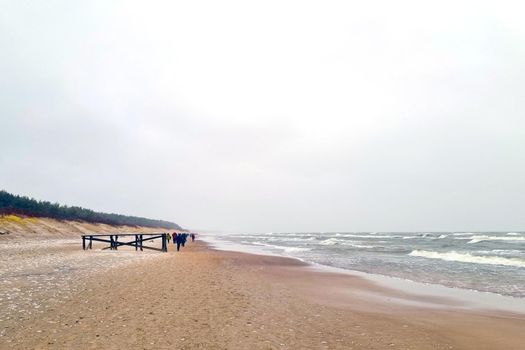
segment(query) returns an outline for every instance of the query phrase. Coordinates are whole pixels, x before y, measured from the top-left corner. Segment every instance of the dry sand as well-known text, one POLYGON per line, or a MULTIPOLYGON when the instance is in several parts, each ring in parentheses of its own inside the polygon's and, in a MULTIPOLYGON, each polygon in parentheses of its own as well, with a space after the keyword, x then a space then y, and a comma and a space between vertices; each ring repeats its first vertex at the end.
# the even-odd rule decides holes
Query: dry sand
MULTIPOLYGON (((77 242, 50 240, 47 248, 34 246, 32 252, 9 254, 10 265, 0 271, 1 280, 10 282, 1 286, 0 349, 300 349, 523 349, 525 342, 525 315, 482 311, 457 310, 451 306, 438 309, 423 308, 369 299, 362 292, 367 290, 399 297, 396 292, 383 288, 360 277, 312 271, 296 260, 213 250, 202 243, 190 244, 177 254, 171 246, 169 253, 81 250, 79 238, 77 242), (66 266, 71 268, 61 270, 56 266, 66 266)), ((22 249, 13 242, 4 242, 0 246, 1 255, 22 249)))

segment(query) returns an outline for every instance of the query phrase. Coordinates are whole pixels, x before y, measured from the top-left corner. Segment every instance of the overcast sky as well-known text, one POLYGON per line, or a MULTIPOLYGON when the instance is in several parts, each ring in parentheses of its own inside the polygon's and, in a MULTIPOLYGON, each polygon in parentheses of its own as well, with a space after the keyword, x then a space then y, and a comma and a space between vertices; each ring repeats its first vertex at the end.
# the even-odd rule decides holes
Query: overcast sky
POLYGON ((0 1, 0 188, 17 194, 105 211, 170 220, 188 228, 233 231, 358 231, 525 230, 525 6, 522 1, 193 1, 0 1))

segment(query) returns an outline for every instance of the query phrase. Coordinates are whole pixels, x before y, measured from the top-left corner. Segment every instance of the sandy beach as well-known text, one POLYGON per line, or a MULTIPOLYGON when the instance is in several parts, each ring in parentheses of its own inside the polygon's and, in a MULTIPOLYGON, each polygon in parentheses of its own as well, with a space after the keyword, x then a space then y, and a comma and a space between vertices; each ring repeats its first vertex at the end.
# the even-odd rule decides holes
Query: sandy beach
POLYGON ((3 255, 15 251, 2 263, 0 295, 0 349, 7 349, 302 349, 523 349, 525 318, 523 314, 457 308, 450 300, 431 300, 442 307, 427 308, 394 301, 400 299, 424 300, 424 296, 404 295, 357 276, 312 270, 297 260, 285 258, 213 250, 202 242, 190 243, 179 254, 172 248, 168 253, 80 250, 80 240, 47 240, 47 247, 35 246, 24 254, 19 254, 22 244, 4 241, 0 247, 3 255), (386 297, 380 299, 367 297, 369 291, 386 297))

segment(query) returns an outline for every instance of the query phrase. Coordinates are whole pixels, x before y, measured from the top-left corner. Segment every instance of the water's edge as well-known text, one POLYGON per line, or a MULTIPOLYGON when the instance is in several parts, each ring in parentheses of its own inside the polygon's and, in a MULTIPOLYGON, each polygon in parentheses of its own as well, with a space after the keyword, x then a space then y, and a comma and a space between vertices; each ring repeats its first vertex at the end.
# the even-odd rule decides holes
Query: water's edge
MULTIPOLYGON (((479 291, 470 289, 454 288, 438 284, 426 283, 395 277, 347 269, 311 262, 291 255, 274 253, 264 249, 263 247, 258 247, 219 240, 209 235, 201 235, 200 238, 212 248, 217 250, 238 252, 259 255, 284 257, 298 260, 307 264, 307 268, 313 271, 317 271, 350 275, 364 278, 381 286, 417 296, 425 296, 454 301, 454 307, 449 304, 445 304, 414 302, 414 306, 431 307, 449 307, 473 310, 490 310, 524 314, 525 316, 525 299, 508 296, 490 292, 479 291)), ((380 298, 392 300, 389 296, 374 295, 375 298, 380 298)), ((411 304, 407 301, 397 300, 399 303, 411 304)))

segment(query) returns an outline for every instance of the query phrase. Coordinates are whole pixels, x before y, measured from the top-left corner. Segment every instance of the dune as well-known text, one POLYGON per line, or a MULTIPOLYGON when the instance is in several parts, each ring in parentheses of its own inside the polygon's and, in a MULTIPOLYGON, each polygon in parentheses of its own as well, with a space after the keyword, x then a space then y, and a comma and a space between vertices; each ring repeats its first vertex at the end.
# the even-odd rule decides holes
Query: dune
POLYGON ((121 233, 125 232, 130 233, 139 232, 146 233, 169 232, 173 231, 168 229, 137 226, 117 226, 98 223, 92 223, 80 221, 56 220, 56 219, 36 217, 27 217, 15 215, 5 215, 0 217, 0 240, 38 239, 63 238, 79 237, 79 235, 86 234, 121 233))

